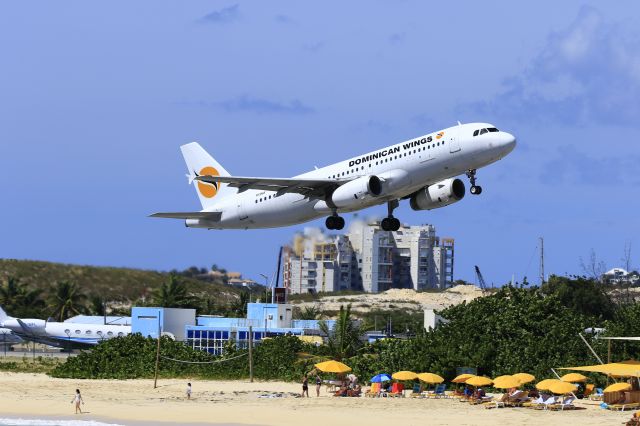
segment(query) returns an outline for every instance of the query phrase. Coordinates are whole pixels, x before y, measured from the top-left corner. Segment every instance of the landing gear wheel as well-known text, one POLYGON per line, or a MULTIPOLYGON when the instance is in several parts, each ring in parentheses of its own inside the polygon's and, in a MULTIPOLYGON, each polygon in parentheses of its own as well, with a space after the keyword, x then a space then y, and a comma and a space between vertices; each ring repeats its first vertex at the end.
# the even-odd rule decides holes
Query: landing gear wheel
POLYGON ((382 230, 387 231, 398 231, 401 225, 399 219, 398 219, 394 217, 386 217, 388 218, 384 218, 381 222, 381 226, 382 230))
POLYGON ((466 172, 466 176, 469 178, 471 185, 470 191, 472 195, 477 195, 481 194, 482 190, 481 186, 476 185, 476 171, 475 169, 471 169, 466 172))
POLYGON ((470 190, 471 194, 476 195, 478 195, 482 193, 482 188, 481 186, 477 186, 473 185, 475 186, 471 186, 470 190))
POLYGON ((336 215, 333 215, 326 218, 325 224, 328 230, 340 230, 344 228, 345 224, 344 218, 341 217, 336 215))

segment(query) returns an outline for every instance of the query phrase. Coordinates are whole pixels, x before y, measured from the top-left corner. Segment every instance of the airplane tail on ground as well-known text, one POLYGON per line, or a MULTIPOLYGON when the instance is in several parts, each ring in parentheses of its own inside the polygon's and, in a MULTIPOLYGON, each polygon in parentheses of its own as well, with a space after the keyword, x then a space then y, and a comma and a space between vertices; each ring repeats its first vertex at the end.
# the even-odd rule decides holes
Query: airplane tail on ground
POLYGON ((193 180, 197 176, 207 175, 214 176, 230 176, 226 169, 209 154, 196 142, 192 142, 181 146, 181 150, 189 171, 188 177, 190 184, 193 183, 202 206, 204 210, 214 205, 216 201, 236 192, 234 188, 230 188, 227 184, 217 182, 213 184, 193 180))
POLYGON ((0 307, 0 324, 4 322, 5 320, 10 318, 3 309, 4 308, 0 307))

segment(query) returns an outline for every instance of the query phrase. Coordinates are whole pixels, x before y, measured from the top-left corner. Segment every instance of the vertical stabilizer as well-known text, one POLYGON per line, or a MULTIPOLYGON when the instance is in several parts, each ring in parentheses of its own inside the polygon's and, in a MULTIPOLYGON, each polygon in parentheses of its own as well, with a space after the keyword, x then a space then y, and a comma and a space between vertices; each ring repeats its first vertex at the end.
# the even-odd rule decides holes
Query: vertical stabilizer
POLYGON ((214 206, 216 202, 230 194, 234 194, 236 190, 223 183, 217 182, 213 184, 193 180, 197 176, 201 176, 205 175, 214 176, 230 176, 226 169, 210 155, 196 142, 193 142, 180 147, 186 163, 187 163, 189 183, 194 185, 201 204, 204 209, 214 206))
POLYGON ((5 320, 10 318, 3 309, 4 308, 0 307, 0 324, 2 324, 5 320))

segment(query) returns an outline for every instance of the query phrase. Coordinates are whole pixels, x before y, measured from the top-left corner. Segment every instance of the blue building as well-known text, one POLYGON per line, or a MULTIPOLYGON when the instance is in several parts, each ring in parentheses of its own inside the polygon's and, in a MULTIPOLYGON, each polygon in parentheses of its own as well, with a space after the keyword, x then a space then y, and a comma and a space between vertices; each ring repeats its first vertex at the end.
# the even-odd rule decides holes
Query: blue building
MULTIPOLYGON (((250 327, 254 344, 259 344, 264 338, 284 335, 305 336, 316 336, 320 335, 319 321, 311 320, 292 320, 292 305, 288 304, 266 303, 248 303, 247 308, 247 318, 224 318, 203 316, 196 319, 196 324, 185 326, 186 344, 195 349, 203 350, 216 355, 223 353, 225 346, 231 344, 238 348, 244 348, 248 347, 250 327)), ((333 327, 335 320, 327 321, 329 328, 333 327)))

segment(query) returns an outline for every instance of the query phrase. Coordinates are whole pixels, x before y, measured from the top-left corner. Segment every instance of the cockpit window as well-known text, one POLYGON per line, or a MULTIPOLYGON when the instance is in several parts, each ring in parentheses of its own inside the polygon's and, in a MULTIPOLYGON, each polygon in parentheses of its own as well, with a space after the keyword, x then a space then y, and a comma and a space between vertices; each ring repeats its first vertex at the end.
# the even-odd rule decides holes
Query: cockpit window
POLYGON ((487 129, 481 129, 479 134, 481 135, 487 133, 488 133, 487 129))
POLYGON ((474 137, 480 135, 490 132, 499 132, 499 129, 498 129, 494 127, 490 127, 492 128, 487 128, 479 129, 474 131, 473 134, 474 137))
POLYGON ((488 128, 487 130, 490 132, 498 132, 500 131, 496 128, 488 128))
POLYGON ((478 136, 479 132, 479 130, 475 130, 473 133, 474 138, 476 136, 478 136))

